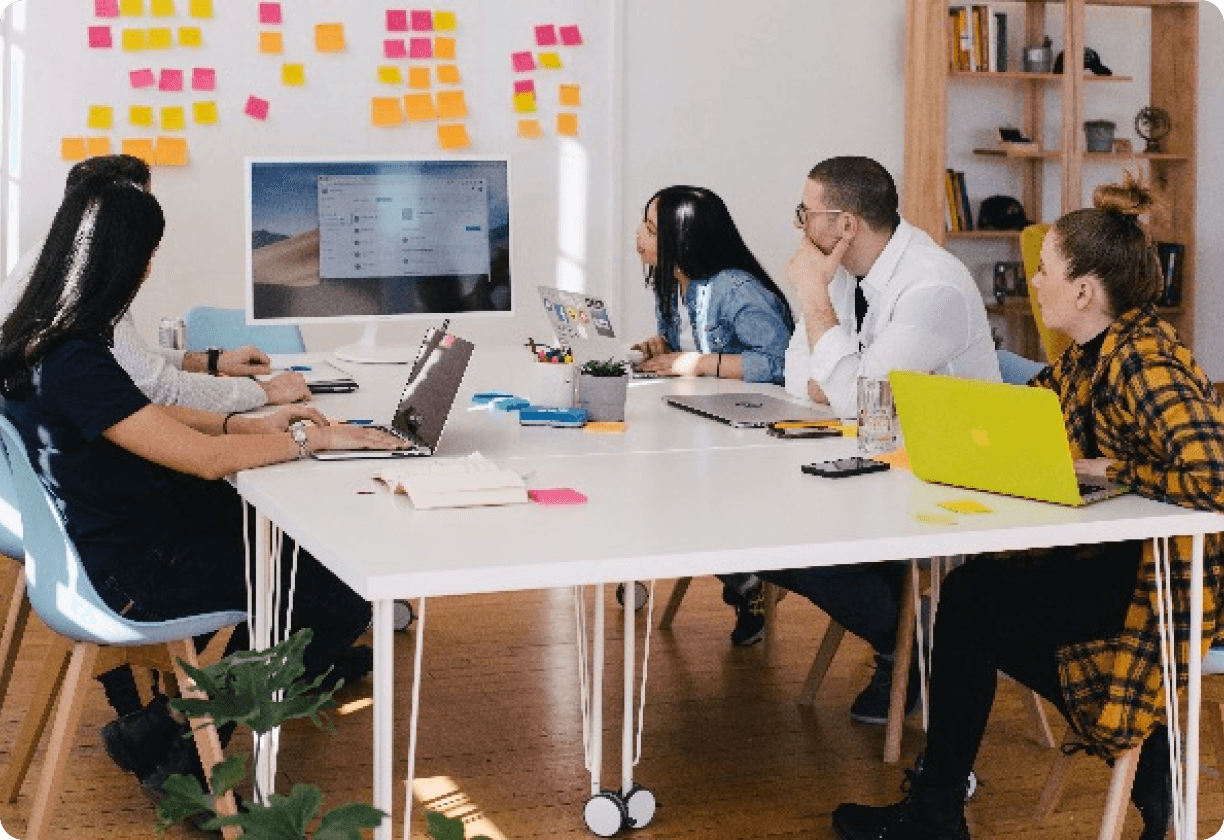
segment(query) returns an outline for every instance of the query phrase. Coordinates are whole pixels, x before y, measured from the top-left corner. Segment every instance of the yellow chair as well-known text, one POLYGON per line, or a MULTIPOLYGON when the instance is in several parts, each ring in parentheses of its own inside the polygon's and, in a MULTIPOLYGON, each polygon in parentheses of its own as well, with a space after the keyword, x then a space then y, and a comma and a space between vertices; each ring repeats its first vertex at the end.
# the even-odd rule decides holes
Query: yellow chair
POLYGON ((1046 361, 1052 364, 1058 359, 1071 343, 1071 339, 1065 334, 1047 329, 1041 315, 1032 281, 1038 269, 1042 244, 1051 226, 1035 224, 1027 227, 1021 232, 1021 248, 1030 304, 1034 318, 1046 357, 1046 361))

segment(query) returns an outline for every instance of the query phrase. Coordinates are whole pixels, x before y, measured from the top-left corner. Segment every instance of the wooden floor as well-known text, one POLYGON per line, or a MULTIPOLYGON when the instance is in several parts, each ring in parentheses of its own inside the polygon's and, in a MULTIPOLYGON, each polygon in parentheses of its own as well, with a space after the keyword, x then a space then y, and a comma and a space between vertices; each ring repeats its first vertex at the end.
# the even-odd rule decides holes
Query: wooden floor
MULTIPOLYGON (((804 710, 793 703, 825 624, 822 613, 794 595, 782 601, 773 640, 746 650, 728 645, 731 617, 713 581, 695 580, 672 631, 653 634, 643 755, 634 777, 653 791, 661 804, 650 827, 621 835, 636 838, 832 838, 829 814, 843 800, 884 803, 896 800, 903 771, 922 744, 918 715, 908 720, 902 766, 881 764, 882 730, 849 722, 847 705, 869 675, 867 649, 858 641, 844 644, 814 708, 804 710)), ((413 838, 425 838, 422 802, 471 820, 468 837, 590 839, 580 817, 590 784, 583 765, 572 591, 556 590, 430 601, 413 838)), ((1036 745, 1015 684, 1003 683, 978 768, 982 788, 968 810, 974 838, 1094 838, 1109 772, 1101 762, 1082 757, 1060 810, 1042 827, 1030 818, 1053 752, 1036 745)), ((155 838, 154 813, 134 781, 112 765, 98 743, 97 730, 109 717, 97 686, 72 763, 69 788, 56 815, 56 835, 75 838, 155 838)), ((300 781, 320 784, 331 806, 371 796, 369 681, 346 691, 333 736, 306 725, 286 728, 277 786, 284 792, 300 781)), ((5 761, 45 639, 37 633, 25 644, 11 696, 0 718, 0 761, 5 761)), ((397 682, 404 700, 397 716, 396 772, 405 768, 413 639, 401 634, 397 639, 397 682)), ((1224 819, 1224 796, 1205 745, 1199 837, 1215 835, 1224 819)), ((0 805, 0 822, 14 837, 21 837, 34 785, 31 778, 16 805, 0 805)), ((619 712, 607 719, 605 781, 619 785, 619 712)), ((609 647, 607 685, 611 698, 620 698, 619 645, 609 647)), ((1137 837, 1140 820, 1131 808, 1125 837, 1137 837)), ((619 610, 609 609, 610 637, 619 637, 619 610)), ((664 581, 659 588, 660 609, 671 584, 664 581)), ((176 827, 171 838, 200 834, 176 827)), ((248 747, 237 738, 231 752, 248 747)))

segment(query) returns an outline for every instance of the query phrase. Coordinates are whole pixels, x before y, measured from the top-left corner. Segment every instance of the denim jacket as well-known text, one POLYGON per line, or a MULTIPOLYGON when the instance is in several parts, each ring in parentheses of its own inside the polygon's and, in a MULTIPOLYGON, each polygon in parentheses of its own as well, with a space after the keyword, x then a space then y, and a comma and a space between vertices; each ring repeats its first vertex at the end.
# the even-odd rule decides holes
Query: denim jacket
MULTIPOLYGON (((781 384, 784 379, 784 356, 794 328, 783 302, 750 273, 737 269, 726 269, 710 277, 693 279, 688 285, 685 301, 693 328, 693 339, 699 353, 740 354, 744 381, 781 384)), ((658 331, 673 350, 679 348, 680 314, 676 312, 665 321, 656 305, 658 331)))

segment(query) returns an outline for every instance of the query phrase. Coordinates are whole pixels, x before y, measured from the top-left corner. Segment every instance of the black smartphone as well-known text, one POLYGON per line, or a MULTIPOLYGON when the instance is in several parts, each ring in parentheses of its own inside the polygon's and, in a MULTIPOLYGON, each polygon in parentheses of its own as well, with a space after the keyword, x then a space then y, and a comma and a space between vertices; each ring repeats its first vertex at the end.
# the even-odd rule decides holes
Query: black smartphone
POLYGON ((890 466, 886 463, 863 457, 852 457, 837 460, 818 462, 802 465, 801 469, 803 473, 833 478, 845 477, 889 470, 890 466))
POLYGON ((767 428, 767 435, 782 439, 805 439, 829 437, 841 437, 843 433, 840 427, 813 427, 775 428, 767 428))

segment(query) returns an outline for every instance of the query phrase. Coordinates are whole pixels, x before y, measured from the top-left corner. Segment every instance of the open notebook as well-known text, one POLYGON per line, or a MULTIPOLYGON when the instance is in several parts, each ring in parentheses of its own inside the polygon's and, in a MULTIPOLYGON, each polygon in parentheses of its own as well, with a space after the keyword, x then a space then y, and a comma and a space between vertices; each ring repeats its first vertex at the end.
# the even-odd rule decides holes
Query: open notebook
POLYGON ((393 493, 407 494, 414 508, 422 509, 527 503, 528 497, 524 481, 518 473, 491 462, 478 453, 460 458, 440 458, 400 463, 380 469, 375 477, 389 486, 393 493))

